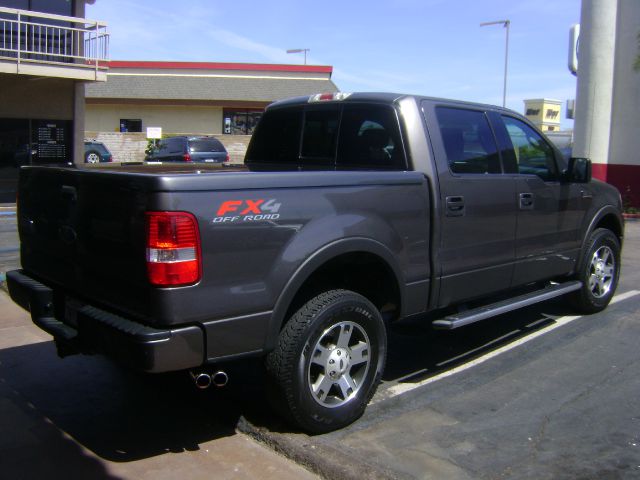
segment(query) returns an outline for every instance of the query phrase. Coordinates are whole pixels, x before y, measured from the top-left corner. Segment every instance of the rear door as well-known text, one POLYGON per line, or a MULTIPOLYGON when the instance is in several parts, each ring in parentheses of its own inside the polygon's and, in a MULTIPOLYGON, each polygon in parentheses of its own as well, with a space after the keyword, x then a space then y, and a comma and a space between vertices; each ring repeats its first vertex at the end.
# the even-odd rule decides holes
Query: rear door
POLYGON ((184 155, 186 152, 186 139, 178 137, 173 138, 169 138, 167 141, 167 148, 166 157, 162 160, 177 162, 184 161, 184 155))
POLYGON ((515 233, 516 227, 515 178, 503 175, 496 139, 485 111, 477 109, 435 105, 424 101, 423 107, 436 160, 440 189, 440 204, 441 232, 438 244, 438 262, 440 266, 441 284, 438 305, 443 306, 506 289, 510 286, 515 256, 515 233))
POLYGON ((539 132, 522 119, 507 115, 496 115, 496 131, 504 153, 503 157, 506 172, 513 175, 516 180, 516 197, 518 212, 516 235, 516 263, 513 282, 514 286, 547 279, 568 273, 573 269, 580 246, 580 226, 590 199, 586 186, 561 182, 561 172, 564 167, 564 162, 559 153, 539 132))

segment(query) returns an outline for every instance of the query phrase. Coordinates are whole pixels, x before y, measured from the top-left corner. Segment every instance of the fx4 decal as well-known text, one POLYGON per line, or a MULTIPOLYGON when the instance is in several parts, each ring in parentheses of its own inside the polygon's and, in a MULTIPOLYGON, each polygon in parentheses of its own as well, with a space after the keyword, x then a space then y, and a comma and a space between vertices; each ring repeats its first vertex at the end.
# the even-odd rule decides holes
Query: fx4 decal
POLYGON ((219 207, 213 220, 213 223, 227 223, 257 221, 268 220, 277 220, 280 216, 279 212, 281 205, 276 199, 244 199, 240 200, 228 200, 223 202, 219 207))

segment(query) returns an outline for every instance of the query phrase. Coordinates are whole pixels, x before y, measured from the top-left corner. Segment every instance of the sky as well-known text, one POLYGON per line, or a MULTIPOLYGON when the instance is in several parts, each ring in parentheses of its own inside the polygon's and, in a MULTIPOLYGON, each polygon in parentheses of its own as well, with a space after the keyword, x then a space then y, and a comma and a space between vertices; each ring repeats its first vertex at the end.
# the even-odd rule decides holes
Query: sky
POLYGON ((293 64, 305 62, 303 54, 286 54, 287 49, 308 48, 307 64, 333 66, 333 82, 343 91, 386 91, 449 98, 501 105, 503 93, 505 43, 505 28, 500 25, 480 27, 480 22, 511 20, 508 66, 507 107, 522 113, 524 99, 549 98, 563 101, 562 128, 570 128, 573 122, 565 119, 564 102, 575 97, 576 80, 567 68, 569 28, 580 20, 580 0, 370 0, 366 1, 248 0, 238 1, 198 0, 96 0, 93 5, 87 5, 86 18, 108 22, 110 35, 110 59, 116 60, 196 61, 293 64))

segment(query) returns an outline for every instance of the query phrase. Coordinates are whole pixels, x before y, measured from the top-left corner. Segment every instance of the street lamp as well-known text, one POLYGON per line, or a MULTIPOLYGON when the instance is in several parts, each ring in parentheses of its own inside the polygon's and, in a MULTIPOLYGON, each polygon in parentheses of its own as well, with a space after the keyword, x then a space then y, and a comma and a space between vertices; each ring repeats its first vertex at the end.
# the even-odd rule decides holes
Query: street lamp
POLYGON ((504 76, 503 99, 503 107, 507 106, 506 105, 507 77, 508 62, 509 38, 510 20, 498 20, 500 21, 485 22, 481 23, 479 27, 494 25, 503 25, 506 29, 506 38, 505 57, 504 76))
POLYGON ((296 53, 304 53, 304 63, 306 66, 307 62, 307 53, 308 51, 309 53, 310 49, 306 48, 302 49, 290 49, 285 52, 289 54, 296 53))

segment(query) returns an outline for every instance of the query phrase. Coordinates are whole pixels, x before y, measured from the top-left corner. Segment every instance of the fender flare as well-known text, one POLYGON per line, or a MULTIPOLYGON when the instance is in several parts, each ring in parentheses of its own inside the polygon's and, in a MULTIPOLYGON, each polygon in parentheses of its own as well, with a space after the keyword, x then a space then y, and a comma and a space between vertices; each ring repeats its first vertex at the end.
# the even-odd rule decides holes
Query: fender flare
POLYGON ((285 316, 291 303, 302 286, 316 270, 331 260, 341 255, 360 252, 374 255, 382 259, 393 275, 398 286, 400 298, 400 308, 404 303, 404 287, 403 276, 393 253, 383 244, 373 239, 362 237, 352 237, 334 241, 319 248, 302 263, 288 281, 278 297, 270 319, 265 346, 265 351, 270 351, 275 347, 282 325, 286 320, 285 316))
POLYGON ((576 269, 581 265, 584 258, 586 245, 589 238, 595 229, 597 224, 604 218, 609 215, 616 219, 617 225, 621 232, 620 239, 621 247, 622 245, 622 239, 624 235, 624 222, 620 213, 619 209, 618 209, 612 205, 605 205, 595 213, 584 232, 581 244, 579 256, 576 263, 576 269))

